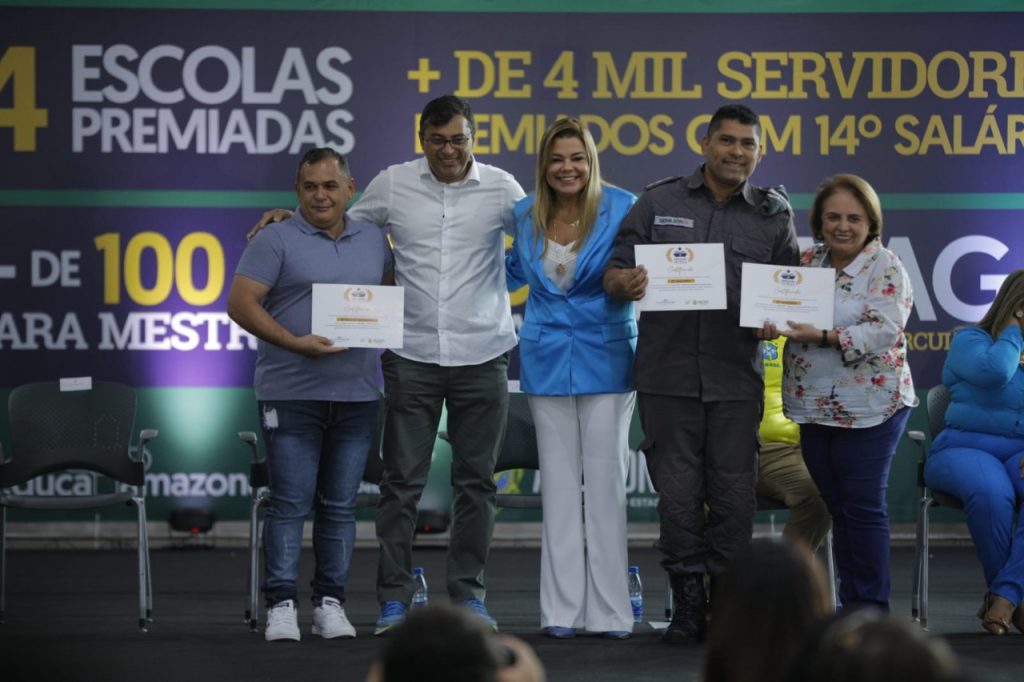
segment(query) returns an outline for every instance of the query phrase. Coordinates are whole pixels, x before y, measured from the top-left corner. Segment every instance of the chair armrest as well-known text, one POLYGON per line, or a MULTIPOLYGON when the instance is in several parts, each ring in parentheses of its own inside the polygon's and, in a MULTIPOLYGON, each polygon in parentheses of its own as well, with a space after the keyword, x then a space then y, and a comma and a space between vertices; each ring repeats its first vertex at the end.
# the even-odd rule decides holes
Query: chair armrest
POLYGON ((919 463, 923 463, 926 458, 927 447, 926 444, 926 438, 924 432, 919 430, 906 431, 906 435, 915 445, 918 451, 918 459, 919 463))
POLYGON ((138 445, 136 449, 135 448, 136 461, 145 461, 146 445, 149 441, 154 439, 159 435, 159 431, 155 429, 144 429, 140 431, 138 445))
POLYGON ((250 448, 252 457, 252 463, 257 464, 262 461, 259 454, 259 450, 257 445, 258 441, 256 433, 251 431, 242 431, 237 434, 238 438, 250 448))
POLYGON ((924 432, 916 430, 906 432, 907 437, 914 443, 918 451, 917 470, 917 484, 923 495, 925 490, 924 473, 924 467, 927 456, 928 449, 924 432))

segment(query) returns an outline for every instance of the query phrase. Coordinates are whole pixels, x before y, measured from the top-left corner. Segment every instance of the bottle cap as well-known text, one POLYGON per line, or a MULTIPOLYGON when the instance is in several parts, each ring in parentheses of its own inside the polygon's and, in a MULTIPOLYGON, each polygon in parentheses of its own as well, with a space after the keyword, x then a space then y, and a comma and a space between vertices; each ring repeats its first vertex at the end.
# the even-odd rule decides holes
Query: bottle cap
POLYGON ((424 573, 424 569, 421 567, 417 567, 413 568, 413 574, 415 575, 419 575, 424 573))
POLYGON ((628 570, 630 571, 628 572, 638 572, 640 568, 636 565, 630 565, 628 570))

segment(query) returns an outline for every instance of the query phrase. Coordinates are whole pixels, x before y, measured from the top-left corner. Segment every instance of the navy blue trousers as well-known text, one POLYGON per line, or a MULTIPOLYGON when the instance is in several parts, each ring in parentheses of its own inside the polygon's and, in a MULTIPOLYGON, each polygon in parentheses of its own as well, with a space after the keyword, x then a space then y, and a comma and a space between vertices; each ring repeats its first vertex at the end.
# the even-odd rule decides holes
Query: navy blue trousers
POLYGON ((839 598, 844 608, 848 609, 863 605, 871 605, 889 611, 890 581, 889 565, 890 541, 886 494, 891 463, 911 410, 905 406, 881 424, 866 428, 844 428, 812 424, 801 424, 801 446, 808 469, 824 500, 833 520, 833 545, 840 582, 839 598))

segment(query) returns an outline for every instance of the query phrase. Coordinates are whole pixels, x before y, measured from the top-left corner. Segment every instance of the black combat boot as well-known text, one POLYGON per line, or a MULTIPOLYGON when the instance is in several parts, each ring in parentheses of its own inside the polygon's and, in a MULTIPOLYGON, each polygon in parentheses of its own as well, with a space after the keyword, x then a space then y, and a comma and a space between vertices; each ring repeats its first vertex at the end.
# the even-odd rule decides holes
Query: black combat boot
POLYGON ((707 597, 704 585, 704 575, 697 573, 689 573, 669 576, 673 593, 674 608, 670 624, 662 636, 662 642, 670 644, 694 644, 704 640, 707 630, 706 614, 707 610, 707 597))

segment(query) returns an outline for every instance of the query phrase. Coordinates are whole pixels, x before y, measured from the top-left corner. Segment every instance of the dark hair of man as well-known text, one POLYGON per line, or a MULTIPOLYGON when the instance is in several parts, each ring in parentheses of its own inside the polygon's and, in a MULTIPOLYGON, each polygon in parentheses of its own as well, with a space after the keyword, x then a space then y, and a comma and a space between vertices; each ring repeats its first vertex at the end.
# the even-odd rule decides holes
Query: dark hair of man
POLYGON ((443 126, 450 122, 455 117, 461 115, 467 120, 471 134, 475 133, 475 126, 470 104, 465 100, 453 95, 443 95, 428 102, 422 111, 419 126, 419 135, 422 139, 428 127, 435 128, 443 126))
POLYGON ((721 107, 714 113, 708 125, 707 137, 710 139, 721 126, 722 122, 726 120, 732 120, 744 125, 753 125, 756 133, 759 139, 761 135, 761 127, 759 116, 750 108, 741 104, 729 104, 721 107))
POLYGON ((313 164, 328 159, 332 159, 336 160, 343 175, 349 178, 349 171, 345 157, 330 147, 320 147, 311 149, 305 152, 298 165, 296 178, 296 182, 300 182, 302 169, 306 164, 313 164))
POLYGON ((404 622, 390 634, 380 653, 381 670, 384 682, 494 682, 501 663, 499 644, 488 627, 466 609, 448 605, 432 605, 411 612, 404 622))

